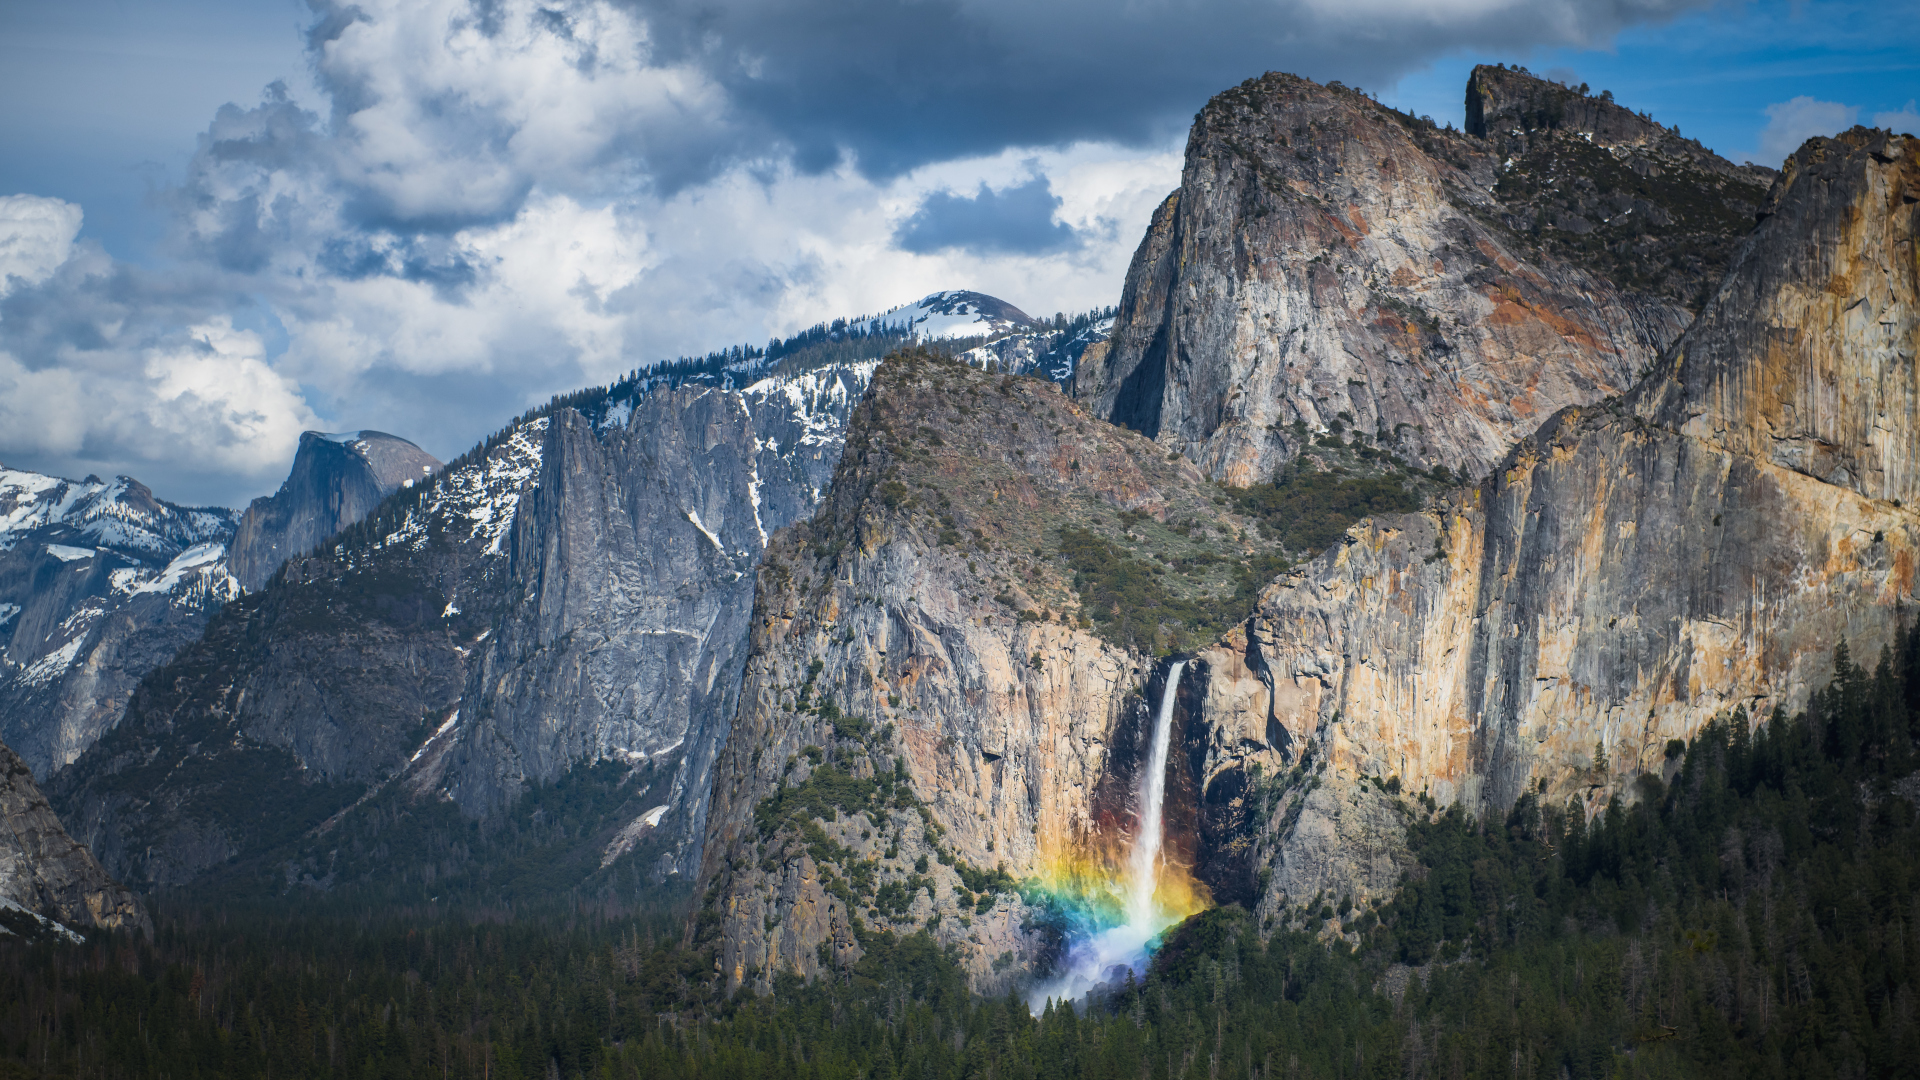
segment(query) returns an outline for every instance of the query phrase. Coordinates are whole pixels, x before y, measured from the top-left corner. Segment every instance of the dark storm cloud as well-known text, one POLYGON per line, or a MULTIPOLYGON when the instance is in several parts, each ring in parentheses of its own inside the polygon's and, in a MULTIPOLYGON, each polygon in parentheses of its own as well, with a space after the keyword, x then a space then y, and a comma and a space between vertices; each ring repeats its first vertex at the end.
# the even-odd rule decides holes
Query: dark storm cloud
MULTIPOLYGON (((850 157, 867 178, 886 179, 933 162, 1095 139, 1143 146, 1173 137, 1212 93, 1273 68, 1360 85, 1382 85, 1439 54, 1465 45, 1483 49, 1603 39, 1626 23, 1663 17, 1698 0, 1554 0, 1359 0, 1142 0, 1127 5, 937 0, 612 0, 641 27, 626 45, 594 39, 609 10, 588 0, 530 8, 503 0, 457 0, 441 13, 443 33, 483 35, 495 53, 459 48, 457 62, 425 66, 423 77, 394 77, 415 45, 391 16, 337 0, 315 0, 309 47, 328 118, 298 108, 277 83, 254 109, 223 108, 203 137, 178 198, 190 207, 185 244, 231 272, 260 273, 283 251, 305 247, 319 271, 355 280, 376 273, 431 283, 455 298, 476 273, 474 260, 446 246, 458 231, 512 221, 537 189, 595 198, 640 191, 669 196, 741 164, 790 161, 802 172, 821 172, 850 157), (564 55, 586 115, 527 112, 514 94, 497 92, 533 54, 564 55), (526 151, 563 130, 552 155, 526 151)), ((913 252, 955 247, 1007 252, 1059 251, 1071 237, 1053 225, 1045 186, 929 202, 896 236, 913 252)))
POLYGON ((1077 239, 1072 229, 1052 219, 1062 200, 1053 194, 1047 177, 1037 176, 1025 183, 995 192, 982 183, 975 196, 961 196, 942 191, 929 194, 918 211, 895 231, 894 242, 904 250, 921 254, 954 248, 985 254, 1042 254, 1074 246, 1077 239))
MULTIPOLYGON (((1140 0, 1132 3, 924 0, 609 0, 643 23, 646 65, 699 74, 725 101, 658 109, 595 129, 592 159, 564 178, 512 154, 526 120, 462 87, 412 81, 411 117, 438 147, 473 163, 480 182, 437 200, 412 198, 394 178, 421 162, 376 160, 388 149, 366 134, 353 135, 347 155, 391 170, 340 174, 343 218, 366 229, 442 233, 511 219, 535 186, 580 190, 610 181, 667 196, 743 163, 785 160, 812 174, 851 159, 868 178, 891 178, 926 164, 1022 147, 1059 146, 1090 139, 1142 146, 1176 136, 1210 95, 1274 68, 1375 88, 1460 47, 1493 50, 1604 41, 1626 24, 1661 19, 1706 0, 1460 0, 1454 3, 1416 0, 1140 0)), ((349 33, 383 34, 374 15, 341 0, 312 0, 316 18, 308 37, 316 79, 331 105, 325 132, 282 100, 235 117, 249 153, 315 153, 314 136, 348 137, 357 118, 386 106, 395 84, 383 65, 342 60, 349 33)), ((558 4, 510 19, 506 0, 468 0, 447 24, 523 48, 529 35, 564 45, 584 79, 612 78, 622 59, 582 28, 593 20, 591 3, 558 4)))
POLYGON ((634 0, 663 55, 699 62, 725 87, 744 118, 782 142, 802 169, 825 169, 849 151, 867 176, 890 177, 930 162, 995 152, 1005 147, 1059 145, 1083 139, 1141 143, 1180 131, 1209 96, 1244 79, 1274 69, 1362 86, 1383 86, 1437 56, 1465 47, 1493 50, 1603 41, 1625 25, 1668 17, 1702 0, 1513 2, 1508 4, 1391 2, 1344 4, 1303 0, 1106 3, 956 2, 952 0, 722 0, 716 3, 634 0))

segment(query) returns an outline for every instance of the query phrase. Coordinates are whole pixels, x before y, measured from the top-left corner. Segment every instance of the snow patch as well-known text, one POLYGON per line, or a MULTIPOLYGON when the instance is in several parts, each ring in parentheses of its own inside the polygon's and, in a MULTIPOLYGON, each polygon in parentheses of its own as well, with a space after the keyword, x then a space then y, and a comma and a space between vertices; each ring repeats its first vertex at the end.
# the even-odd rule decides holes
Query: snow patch
MULTIPOLYGON (((85 939, 81 934, 59 922, 41 915, 5 897, 0 897, 0 910, 16 912, 36 920, 41 925, 66 938, 71 942, 76 944, 83 943, 85 939)), ((13 932, 0 925, 0 934, 10 934, 13 932)))
POLYGON ((187 549, 170 561, 164 571, 153 580, 132 590, 137 593, 164 593, 173 591, 189 574, 199 574, 220 567, 226 555, 225 544, 215 542, 196 545, 187 549))
POLYGON ((610 842, 604 852, 600 866, 604 869, 633 848, 640 839, 657 827, 669 807, 663 804, 648 810, 621 829, 610 842))
POLYGON ((717 536, 705 527, 696 511, 690 509, 685 512, 687 517, 694 527, 710 540, 716 549, 724 556, 727 552, 717 536))
POLYGON ((97 550, 90 548, 80 548, 57 544, 47 544, 46 549, 47 553, 64 562, 69 562, 94 558, 97 550))
POLYGON ((66 672, 76 659, 84 643, 84 637, 75 637, 56 650, 36 660, 27 666, 22 675, 23 681, 32 686, 44 686, 66 672))
POLYGON ((413 754, 409 760, 409 765, 418 760, 435 742, 454 728, 459 722, 460 712, 457 708, 444 723, 436 729, 413 754))

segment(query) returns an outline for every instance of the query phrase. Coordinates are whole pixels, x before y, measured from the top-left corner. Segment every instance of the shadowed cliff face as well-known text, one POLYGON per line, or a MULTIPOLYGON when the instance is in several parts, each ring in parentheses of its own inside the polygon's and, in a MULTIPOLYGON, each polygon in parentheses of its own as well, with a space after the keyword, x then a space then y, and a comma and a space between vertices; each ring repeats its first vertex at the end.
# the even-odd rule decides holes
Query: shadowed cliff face
MULTIPOLYGON (((1857 129, 1835 140, 1814 140, 1795 154, 1712 304, 1658 372, 1626 399, 1565 411, 1513 450, 1490 479, 1421 514, 1378 519, 1262 597, 1259 650, 1274 679, 1273 714, 1296 740, 1322 750, 1334 789, 1360 793, 1363 778, 1397 776, 1407 789, 1498 811, 1530 788, 1598 810, 1640 772, 1661 767, 1665 744, 1742 705, 1755 716, 1802 706, 1844 637, 1858 656, 1873 657, 1914 602, 1914 566, 1920 539, 1912 468, 1920 338, 1913 246, 1920 192, 1920 141, 1857 129)), ((1263 908, 1269 915, 1353 874, 1329 870, 1302 840, 1283 842, 1263 908)))
MULTIPOLYGON (((1688 304, 1610 279, 1618 264, 1605 247, 1544 240, 1585 227, 1568 218, 1558 227, 1537 186, 1507 183, 1514 164, 1483 139, 1438 130, 1346 90, 1275 73, 1218 96, 1201 112, 1189 140, 1181 187, 1156 213, 1131 267, 1111 340, 1082 357, 1074 392, 1094 413, 1140 431, 1194 460, 1211 476, 1240 486, 1265 479, 1338 420, 1417 462, 1482 476, 1512 445, 1564 405, 1593 402, 1623 391, 1689 323, 1688 304)), ((1741 173, 1687 221, 1729 250, 1761 188, 1741 173)), ((1561 169, 1569 183, 1627 167, 1595 139, 1568 133, 1593 160, 1542 149, 1541 170, 1561 169)), ((1670 217, 1682 210, 1658 207, 1693 190, 1685 185, 1630 196, 1670 217)), ((1694 272, 1718 274, 1726 251, 1690 257, 1694 272)), ((1664 265, 1681 254, 1662 248, 1647 255, 1664 265)), ((1534 142, 1560 146, 1544 133, 1534 142)))
POLYGON ((360 520, 396 489, 427 480, 442 463, 407 440, 370 430, 339 435, 304 431, 288 478, 274 496, 255 499, 241 518, 229 558, 236 578, 250 591, 260 589, 289 558, 308 553, 347 526, 360 520))
POLYGON ((732 393, 693 387, 655 393, 637 403, 625 421, 598 429, 570 409, 557 413, 547 434, 538 484, 523 501, 513 531, 502 613, 472 666, 444 785, 453 798, 476 815, 506 805, 530 782, 552 782, 579 762, 608 758, 630 762, 678 758, 678 771, 666 812, 646 827, 675 841, 661 872, 693 874, 716 748, 729 730, 744 661, 755 571, 771 533, 814 508, 840 454, 842 430, 874 367, 871 362, 777 380, 732 393))
MULTIPOLYGON (((764 380, 742 390, 631 384, 514 425, 425 484, 402 490, 318 552, 293 558, 268 587, 228 605, 201 639, 143 682, 119 728, 54 780, 51 791, 72 826, 119 875, 140 883, 183 885, 230 861, 242 867, 264 855, 327 854, 320 826, 384 793, 403 792, 401 803, 451 799, 475 818, 502 814, 530 784, 555 782, 576 766, 611 758, 652 784, 660 770, 678 770, 660 789, 670 812, 602 824, 567 843, 667 852, 655 873, 692 873, 714 746, 724 735, 738 685, 752 577, 766 534, 814 507, 838 456, 845 422, 872 366, 855 364, 764 380)), ((374 868, 365 873, 391 883, 419 867, 374 868)))
POLYGON ((152 924, 134 896, 105 873, 86 848, 72 840, 39 790, 23 760, 0 743, 0 819, 6 827, 0 830, 0 932, 32 935, 41 930, 54 930, 37 920, 52 920, 70 931, 98 927, 140 929, 151 936, 152 924), (21 912, 39 917, 22 921, 21 912))
MULTIPOLYGON (((856 415, 828 500, 814 518, 775 537, 761 571, 740 707, 716 770, 701 881, 719 965, 729 984, 766 987, 781 970, 811 976, 859 958, 863 933, 924 929, 956 948, 977 989, 995 993, 1044 971, 1057 939, 1052 902, 1123 864, 1136 809, 1132 795, 1165 665, 1108 639, 1122 620, 1093 622, 1063 547, 1063 536, 1110 536, 1165 569, 1173 562, 1162 541, 1242 553, 1254 525, 1223 507, 1197 469, 1135 434, 1097 422, 1044 381, 988 375, 948 360, 912 355, 888 359, 856 415), (1146 521, 1181 524, 1184 534, 1166 534, 1146 521)), ((1187 755, 1176 753, 1169 772, 1170 868, 1161 888, 1203 903, 1191 862, 1199 856, 1195 779, 1187 755)), ((1280 755, 1262 743, 1236 748, 1279 763, 1280 755)))
POLYGON ((292 559, 268 588, 230 602, 212 619, 204 636, 143 679, 118 726, 48 784, 50 794, 70 827, 118 877, 145 886, 185 885, 215 867, 285 846, 396 774, 459 704, 468 653, 487 628, 485 596, 498 597, 499 542, 527 479, 537 470, 543 418, 440 477, 398 524, 389 521, 379 535, 292 559))

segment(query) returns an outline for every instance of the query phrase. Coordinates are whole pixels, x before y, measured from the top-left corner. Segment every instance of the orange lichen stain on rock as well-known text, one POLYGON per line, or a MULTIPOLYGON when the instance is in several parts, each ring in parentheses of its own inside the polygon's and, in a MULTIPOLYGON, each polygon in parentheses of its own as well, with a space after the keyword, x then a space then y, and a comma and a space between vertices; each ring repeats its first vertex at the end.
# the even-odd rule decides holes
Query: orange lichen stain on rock
POLYGON ((1912 595, 1914 580, 1914 556, 1911 548, 1903 547, 1894 554, 1892 569, 1887 584, 1887 591, 1891 594, 1887 599, 1888 603, 1901 597, 1912 595))
POLYGON ((1497 246, 1485 239, 1481 239, 1474 244, 1477 251, 1504 273, 1512 273, 1519 267, 1519 263, 1497 246))
POLYGON ((1390 279, 1393 285, 1400 287, 1408 287, 1417 282, 1418 278, 1409 267, 1403 265, 1395 270, 1390 279))

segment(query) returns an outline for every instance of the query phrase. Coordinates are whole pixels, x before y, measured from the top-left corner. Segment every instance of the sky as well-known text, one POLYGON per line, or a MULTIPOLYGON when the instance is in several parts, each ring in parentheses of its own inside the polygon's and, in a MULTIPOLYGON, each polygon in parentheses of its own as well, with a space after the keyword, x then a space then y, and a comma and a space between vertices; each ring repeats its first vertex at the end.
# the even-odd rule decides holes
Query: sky
POLYGON ((130 474, 177 503, 240 505, 279 486, 303 429, 392 431, 448 460, 532 404, 666 359, 795 332, 822 320, 882 311, 942 288, 978 288, 1041 316, 1113 304, 1152 208, 1178 183, 1186 126, 1211 94, 1271 69, 1364 88, 1388 103, 1459 126, 1466 74, 1476 62, 1523 63, 1536 73, 1602 90, 1732 158, 1774 165, 1805 138, 1863 123, 1920 132, 1920 1, 1460 0, 464 0, 0 0, 0 463, 63 476, 130 474))

